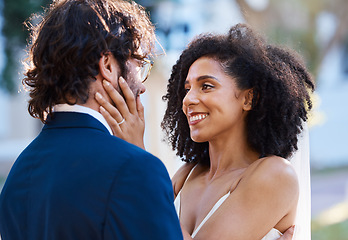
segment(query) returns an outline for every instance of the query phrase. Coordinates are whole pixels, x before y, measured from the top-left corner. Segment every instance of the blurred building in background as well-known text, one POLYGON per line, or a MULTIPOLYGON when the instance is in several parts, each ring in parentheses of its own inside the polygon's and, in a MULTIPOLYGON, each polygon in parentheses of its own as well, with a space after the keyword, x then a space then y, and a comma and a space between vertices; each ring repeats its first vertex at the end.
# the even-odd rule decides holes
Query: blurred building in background
MULTIPOLYGON (((348 163, 348 100, 348 60, 347 35, 343 42, 334 44, 323 59, 321 66, 318 73, 317 82, 317 90, 315 100, 315 109, 316 119, 314 119, 314 125, 311 129, 311 156, 312 166, 316 168, 337 167, 346 166, 348 163)), ((337 28, 337 19, 325 12, 325 16, 322 16, 323 19, 318 20, 323 29, 322 36, 318 36, 318 40, 322 41, 326 41, 328 36, 332 35, 332 29, 337 28)))

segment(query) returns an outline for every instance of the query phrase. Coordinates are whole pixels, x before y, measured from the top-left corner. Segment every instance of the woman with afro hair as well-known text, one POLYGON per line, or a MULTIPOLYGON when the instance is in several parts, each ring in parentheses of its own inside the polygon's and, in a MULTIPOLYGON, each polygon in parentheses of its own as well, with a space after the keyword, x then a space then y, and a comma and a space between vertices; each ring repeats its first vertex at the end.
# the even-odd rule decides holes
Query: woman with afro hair
POLYGON ((186 164, 181 167, 172 179, 176 198, 175 202, 182 226, 194 239, 269 239, 276 239, 287 229, 293 225, 295 220, 299 189, 297 176, 287 159, 297 150, 298 136, 301 132, 311 105, 309 90, 313 91, 314 83, 304 64, 296 54, 289 50, 268 44, 247 26, 240 24, 231 28, 227 35, 200 35, 184 50, 172 71, 164 98, 168 103, 162 126, 172 147, 186 164))
POLYGON ((180 158, 186 162, 177 172, 172 179, 175 197, 175 204, 182 227, 185 239, 216 240, 253 240, 257 239, 270 240, 278 239, 288 229, 295 224, 296 213, 299 195, 299 187, 297 175, 288 160, 298 148, 298 138, 307 119, 308 112, 311 108, 310 91, 314 91, 314 84, 312 79, 300 57, 290 50, 267 44, 265 40, 246 25, 240 24, 232 27, 226 35, 203 34, 196 37, 182 53, 172 70, 167 89, 167 93, 163 98, 168 104, 162 123, 162 127, 166 133, 167 139, 180 158))

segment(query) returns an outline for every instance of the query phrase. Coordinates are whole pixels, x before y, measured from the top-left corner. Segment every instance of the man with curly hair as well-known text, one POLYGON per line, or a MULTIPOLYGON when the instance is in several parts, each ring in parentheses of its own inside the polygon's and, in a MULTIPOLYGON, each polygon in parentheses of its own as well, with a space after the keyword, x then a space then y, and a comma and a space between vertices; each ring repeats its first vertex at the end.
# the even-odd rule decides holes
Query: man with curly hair
POLYGON ((145 91, 141 76, 142 68, 153 51, 155 38, 154 29, 142 7, 132 2, 105 0, 57 0, 52 3, 41 20, 32 19, 31 33, 28 69, 23 84, 29 89, 30 97, 28 110, 32 116, 38 118, 45 124, 40 134, 21 154, 16 161, 3 188, 0 198, 0 232, 3 240, 29 240, 124 239, 170 239, 177 240, 182 238, 179 222, 173 204, 173 192, 169 176, 161 161, 142 149, 113 136, 111 129, 99 111, 103 111, 96 100, 101 97, 114 104, 105 92, 104 87, 111 86, 122 91, 127 99, 138 99, 130 109, 132 113, 117 121, 120 127, 125 119, 137 125, 143 125, 143 109, 138 96, 145 91))

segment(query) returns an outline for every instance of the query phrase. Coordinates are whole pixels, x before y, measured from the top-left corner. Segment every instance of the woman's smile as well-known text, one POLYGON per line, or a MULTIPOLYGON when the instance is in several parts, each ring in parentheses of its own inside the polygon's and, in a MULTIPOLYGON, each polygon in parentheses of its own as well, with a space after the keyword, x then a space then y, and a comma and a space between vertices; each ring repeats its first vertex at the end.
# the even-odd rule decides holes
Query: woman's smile
POLYGON ((195 125, 204 120, 208 115, 209 114, 203 113, 205 114, 200 113, 196 113, 198 114, 192 113, 194 114, 190 114, 188 117, 189 123, 189 125, 195 125))

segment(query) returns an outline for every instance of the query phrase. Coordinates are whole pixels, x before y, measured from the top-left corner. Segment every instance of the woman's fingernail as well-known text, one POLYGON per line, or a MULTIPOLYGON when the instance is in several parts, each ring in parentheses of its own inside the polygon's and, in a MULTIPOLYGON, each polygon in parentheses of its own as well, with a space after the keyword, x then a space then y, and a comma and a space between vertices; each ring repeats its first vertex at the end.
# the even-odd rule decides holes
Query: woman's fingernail
POLYGON ((295 229, 295 225, 294 225, 290 227, 290 232, 293 233, 295 229))
POLYGON ((108 81, 104 80, 103 79, 103 84, 106 86, 110 86, 111 85, 108 81))
POLYGON ((97 91, 95 95, 97 99, 102 99, 103 98, 101 94, 98 92, 97 91))
POLYGON ((120 82, 123 83, 125 82, 125 79, 121 76, 119 79, 120 82))
POLYGON ((100 108, 100 112, 106 112, 105 108, 101 106, 98 108, 100 108))

